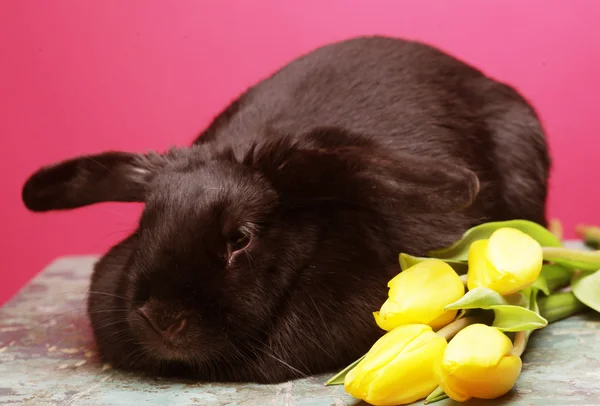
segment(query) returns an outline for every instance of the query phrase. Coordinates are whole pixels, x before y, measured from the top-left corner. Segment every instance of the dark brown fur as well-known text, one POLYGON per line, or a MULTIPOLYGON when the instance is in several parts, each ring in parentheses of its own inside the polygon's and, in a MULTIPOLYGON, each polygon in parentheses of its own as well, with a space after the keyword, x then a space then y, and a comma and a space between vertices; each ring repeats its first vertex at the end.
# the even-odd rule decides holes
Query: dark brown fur
POLYGON ((328 45, 299 58, 244 93, 223 112, 189 148, 148 155, 109 153, 75 159, 38 170, 24 186, 23 202, 33 211, 68 209, 105 201, 138 201, 146 203, 137 231, 99 260, 92 278, 89 311, 100 354, 115 366, 158 374, 172 373, 211 380, 275 382, 341 368, 367 351, 381 333, 371 315, 385 301, 388 280, 398 272, 398 253, 422 254, 451 243, 470 227, 485 221, 523 218, 546 225, 545 206, 550 163, 544 133, 533 109, 516 91, 436 49, 418 43, 382 37, 364 37, 328 45))

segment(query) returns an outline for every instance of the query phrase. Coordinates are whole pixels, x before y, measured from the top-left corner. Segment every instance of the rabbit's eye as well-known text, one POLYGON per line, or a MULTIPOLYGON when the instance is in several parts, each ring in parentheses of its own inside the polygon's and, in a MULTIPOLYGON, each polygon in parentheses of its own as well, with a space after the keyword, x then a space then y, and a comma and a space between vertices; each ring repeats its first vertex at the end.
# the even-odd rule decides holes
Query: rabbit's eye
POLYGON ((251 239, 249 235, 246 234, 239 230, 237 230, 229 235, 227 242, 231 253, 244 249, 250 242, 251 239))

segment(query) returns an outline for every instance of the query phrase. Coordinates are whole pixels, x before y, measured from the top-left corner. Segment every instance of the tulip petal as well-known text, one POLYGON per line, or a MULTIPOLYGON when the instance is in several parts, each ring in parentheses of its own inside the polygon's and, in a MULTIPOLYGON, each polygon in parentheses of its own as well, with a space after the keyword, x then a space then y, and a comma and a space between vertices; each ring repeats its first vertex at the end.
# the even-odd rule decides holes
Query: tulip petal
POLYGON ((443 338, 436 335, 430 330, 411 341, 396 358, 374 373, 373 383, 365 400, 373 405, 395 405, 411 403, 424 398, 437 386, 433 371, 434 361, 439 360, 446 346, 446 342, 443 338))
POLYGON ((480 240, 489 239, 494 232, 501 228, 512 228, 520 230, 529 235, 539 243, 543 247, 561 247, 562 245, 560 240, 548 230, 536 223, 525 220, 509 220, 511 221, 488 222, 474 227, 466 231, 461 239, 448 247, 430 251, 427 255, 428 257, 446 259, 457 261, 464 261, 468 259, 469 248, 474 241, 480 240))
POLYGON ((498 277, 497 273, 493 268, 489 266, 486 256, 488 245, 488 240, 479 240, 472 243, 469 249, 468 265, 469 269, 467 276, 467 284, 469 291, 479 287, 489 287, 494 279, 498 277))
POLYGON ((410 361, 404 357, 400 357, 393 363, 382 369, 379 373, 379 378, 366 399, 369 403, 376 404, 399 405, 412 403, 427 396, 438 386, 434 376, 433 369, 434 361, 438 359, 438 354, 442 354, 446 344, 444 339, 438 336, 425 347, 410 352, 410 361), (397 382, 402 382, 402 387, 400 388, 397 382), (405 365, 409 361, 410 365, 405 365))
POLYGON ((473 324, 460 331, 450 343, 444 355, 444 362, 451 362, 458 366, 466 363, 489 367, 497 364, 501 358, 512 350, 512 343, 508 337, 496 329, 482 324, 473 324))
POLYGON ((540 244, 528 235, 516 229, 510 228, 502 228, 495 231, 488 240, 479 240, 472 243, 469 250, 467 285, 470 290, 480 287, 486 287, 504 295, 511 295, 532 285, 541 273, 543 261, 543 253, 540 244))
POLYGON ((388 306, 384 308, 382 305, 382 311, 373 312, 374 317, 377 325, 383 330, 387 331, 391 331, 398 326, 402 325, 411 324, 415 324, 407 322, 402 317, 402 313, 390 311, 388 306))
POLYGON ((428 323, 433 329, 438 330, 452 322, 456 317, 458 310, 447 310, 439 316, 428 323))
POLYGON ((510 228, 503 228, 494 232, 489 240, 486 252, 486 256, 488 261, 500 276, 493 278, 492 284, 487 286, 503 294, 511 294, 531 286, 539 276, 542 268, 543 260, 543 252, 540 244, 528 235, 518 230, 510 228))
POLYGON ((426 397, 437 385, 433 370, 434 363, 440 361, 447 342, 441 337, 435 334, 428 325, 407 325, 396 328, 379 339, 359 364, 346 375, 345 388, 348 393, 373 405, 395 405, 409 403, 426 397))
POLYGON ((386 331, 390 331, 399 326, 411 324, 422 324, 422 318, 420 319, 413 311, 402 309, 400 306, 395 300, 389 298, 381 307, 380 311, 374 313, 375 320, 379 327, 386 331))
POLYGON ((512 343, 508 337, 495 328, 480 324, 474 324, 460 331, 449 343, 444 353, 441 364, 435 368, 437 381, 448 396, 457 401, 463 402, 472 397, 487 399, 492 399, 503 395, 512 389, 521 371, 522 363, 519 357, 511 354, 513 347, 512 343))
POLYGON ((522 367, 522 361, 518 356, 512 355, 508 355, 501 358, 493 368, 488 368, 473 366, 466 366, 458 369, 445 384, 453 388, 461 388, 462 392, 455 391, 452 395, 447 392, 448 396, 457 401, 464 401, 471 397, 483 399, 495 399, 509 392, 514 386, 520 374, 522 367))
MULTIPOLYGON (((433 259, 428 257, 417 257, 409 255, 405 253, 401 253, 399 256, 399 260, 400 266, 403 271, 408 269, 413 266, 421 262, 427 261, 433 259)), ((458 275, 462 275, 467 273, 468 267, 466 261, 460 261, 444 260, 444 262, 451 266, 458 275)))
POLYGON ((429 326, 422 324, 413 324, 399 327, 382 336, 372 347, 367 354, 362 362, 358 364, 355 369, 368 370, 374 370, 390 362, 416 337, 431 330, 429 326))
POLYGON ((465 386, 460 382, 452 375, 446 372, 441 365, 436 365, 435 370, 436 378, 440 387, 441 387, 446 395, 450 398, 458 402, 464 402, 473 397, 460 389, 465 386))
POLYGON ((427 324, 436 329, 440 328, 454 319, 457 312, 443 310, 446 305, 460 298, 464 293, 464 285, 452 267, 440 260, 431 259, 418 263, 394 277, 388 284, 389 288, 388 298, 378 313, 374 315, 377 323, 382 329, 389 331, 398 326, 410 324, 427 324))

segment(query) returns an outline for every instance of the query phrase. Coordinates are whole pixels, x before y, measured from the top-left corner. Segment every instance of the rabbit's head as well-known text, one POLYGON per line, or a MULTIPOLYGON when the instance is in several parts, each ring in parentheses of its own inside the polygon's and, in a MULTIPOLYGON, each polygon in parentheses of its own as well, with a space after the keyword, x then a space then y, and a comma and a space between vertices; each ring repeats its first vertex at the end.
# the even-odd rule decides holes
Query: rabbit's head
POLYGON ((381 333, 371 317, 386 298, 386 282, 398 272, 397 253, 415 248, 415 216, 433 216, 466 208, 478 194, 478 176, 460 166, 407 154, 390 154, 369 144, 314 142, 303 144, 282 137, 236 150, 202 145, 175 150, 162 155, 113 152, 77 158, 40 169, 24 184, 23 201, 33 211, 69 209, 106 201, 143 202, 145 206, 135 233, 111 250, 95 267, 89 300, 89 313, 100 354, 115 366, 157 373, 193 374, 208 379, 273 382, 341 367, 364 353, 381 333))

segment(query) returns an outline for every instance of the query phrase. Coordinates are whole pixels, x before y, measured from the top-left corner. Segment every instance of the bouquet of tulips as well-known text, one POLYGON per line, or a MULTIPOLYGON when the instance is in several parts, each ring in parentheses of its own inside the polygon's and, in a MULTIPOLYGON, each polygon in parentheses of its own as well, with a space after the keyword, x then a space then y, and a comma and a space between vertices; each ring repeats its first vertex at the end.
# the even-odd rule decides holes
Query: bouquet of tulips
MULTIPOLYGON (((401 272, 388 283, 389 296, 379 311, 374 312, 374 322, 386 332, 364 356, 330 379, 328 385, 343 384, 348 393, 373 405, 402 405, 425 399, 426 405, 448 397, 460 403, 471 398, 490 399, 500 397, 512 389, 521 373, 522 365, 521 356, 533 331, 589 308, 600 311, 600 251, 567 249, 555 234, 540 225, 528 221, 515 220, 482 224, 467 231, 459 241, 449 247, 430 252, 426 258, 400 254, 401 272)), ((590 246, 600 241, 600 228, 584 227, 577 230, 590 246)))

